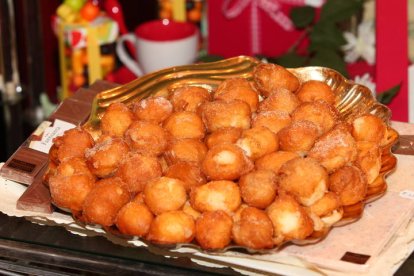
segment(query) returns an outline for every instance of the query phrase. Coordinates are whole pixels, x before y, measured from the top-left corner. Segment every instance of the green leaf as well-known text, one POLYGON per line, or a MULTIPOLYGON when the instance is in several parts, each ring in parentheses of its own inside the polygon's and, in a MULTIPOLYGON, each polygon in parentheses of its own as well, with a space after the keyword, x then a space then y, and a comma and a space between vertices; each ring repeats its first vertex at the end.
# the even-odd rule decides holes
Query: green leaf
POLYGON ((201 56, 196 60, 199 62, 212 62, 219 61, 224 59, 224 57, 217 55, 211 55, 208 54, 201 56))
POLYGON ((281 56, 276 57, 267 59, 269 62, 278 64, 285 67, 292 68, 300 67, 305 66, 308 58, 304 56, 301 56, 293 52, 292 53, 288 53, 281 56))
POLYGON ((348 74, 346 70, 346 64, 342 57, 339 53, 332 49, 320 49, 320 50, 316 52, 314 56, 310 59, 310 62, 309 62, 311 66, 321 66, 330 68, 335 70, 339 72, 345 76, 347 78, 348 74))
POLYGON ((310 35, 310 41, 309 50, 312 51, 316 50, 320 48, 333 48, 337 49, 338 48, 346 43, 346 41, 343 36, 342 32, 336 25, 329 22, 320 22, 315 25, 310 35))
POLYGON ((297 28, 304 28, 310 25, 313 21, 315 17, 315 9, 309 6, 305 6, 301 7, 297 7, 292 9, 290 13, 290 17, 297 28))
POLYGON ((378 93, 376 97, 379 102, 383 104, 389 104, 393 100, 400 90, 401 86, 401 83, 383 92, 378 93))
POLYGON ((362 10, 363 6, 363 0, 328 0, 322 7, 320 17, 320 21, 340 22, 348 19, 357 12, 362 10))

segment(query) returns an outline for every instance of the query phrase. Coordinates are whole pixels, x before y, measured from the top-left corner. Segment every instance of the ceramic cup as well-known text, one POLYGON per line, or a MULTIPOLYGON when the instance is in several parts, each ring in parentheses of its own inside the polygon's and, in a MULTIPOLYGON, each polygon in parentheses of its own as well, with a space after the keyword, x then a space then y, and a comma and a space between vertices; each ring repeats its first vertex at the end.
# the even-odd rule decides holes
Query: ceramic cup
POLYGON ((197 26, 193 24, 185 22, 178 22, 165 19, 145 22, 137 27, 134 33, 125 34, 118 39, 116 47, 116 51, 119 58, 122 63, 137 76, 141 76, 148 73, 161 69, 174 66, 190 64, 196 60, 198 54, 199 32, 197 26), (136 59, 132 58, 128 53, 125 47, 125 42, 131 43, 135 46, 136 52, 136 59))

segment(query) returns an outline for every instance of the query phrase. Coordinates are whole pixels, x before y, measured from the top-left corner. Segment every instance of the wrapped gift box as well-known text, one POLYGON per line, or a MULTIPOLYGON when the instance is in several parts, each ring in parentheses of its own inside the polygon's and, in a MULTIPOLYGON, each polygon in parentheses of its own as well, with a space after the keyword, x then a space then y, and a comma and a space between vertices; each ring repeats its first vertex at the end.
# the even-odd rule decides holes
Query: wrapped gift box
POLYGON ((320 6, 324 1, 310 0, 241 0, 229 1, 213 0, 208 2, 208 50, 209 54, 227 57, 242 55, 247 55, 262 54, 268 56, 276 56, 285 53, 302 35, 304 31, 295 28, 289 17, 290 10, 294 7, 306 5, 320 6))

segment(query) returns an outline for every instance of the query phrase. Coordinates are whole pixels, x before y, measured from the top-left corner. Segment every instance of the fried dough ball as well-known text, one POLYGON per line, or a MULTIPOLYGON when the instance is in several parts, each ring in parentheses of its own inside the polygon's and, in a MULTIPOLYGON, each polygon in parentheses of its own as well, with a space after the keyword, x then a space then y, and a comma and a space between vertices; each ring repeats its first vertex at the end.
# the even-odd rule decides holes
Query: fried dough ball
POLYGON ((335 104, 336 97, 330 86, 325 83, 321 81, 314 80, 311 80, 304 82, 296 93, 297 96, 301 102, 312 102, 320 100, 322 100, 326 102, 331 105, 335 104))
POLYGON ((213 132, 221 128, 232 127, 237 128, 246 129, 250 128, 251 120, 251 111, 249 105, 243 101, 239 100, 231 100, 229 101, 217 100, 212 102, 207 102, 201 105, 198 111, 201 116, 204 123, 207 128, 208 132, 213 132))
POLYGON ((330 173, 339 168, 355 160, 357 156, 356 142, 350 133, 347 124, 338 124, 338 125, 318 139, 313 147, 309 152, 308 156, 316 159, 327 169, 328 173, 330 173))
POLYGON ((138 193, 143 191, 145 186, 148 181, 160 177, 162 174, 162 170, 161 165, 156 157, 142 155, 138 153, 130 153, 121 163, 116 173, 125 183, 132 194, 138 193))
POLYGON ((122 207, 118 213, 116 217, 115 223, 117 227, 122 234, 143 237, 149 232, 150 226, 152 222, 154 217, 147 206, 145 204, 132 201, 122 207))
POLYGON ((309 121, 295 121, 288 126, 282 129, 278 133, 280 150, 296 152, 301 155, 306 155, 309 150, 313 147, 315 142, 318 137, 318 130, 317 126, 313 123, 309 121))
POLYGON ((169 95, 170 102, 172 103, 175 112, 183 111, 187 111, 196 112, 199 106, 203 103, 212 99, 211 95, 207 89, 201 87, 191 86, 184 86, 176 89, 169 95))
POLYGON ((185 187, 185 183, 180 180, 172 178, 166 177, 162 177, 149 181, 145 187, 144 192, 144 199, 146 204, 154 214, 160 214, 164 212, 170 211, 174 211, 178 210, 183 206, 187 199, 185 187))
POLYGON ((294 93, 298 88, 300 84, 299 79, 285 68, 279 65, 263 63, 256 66, 254 70, 253 75, 255 82, 257 88, 262 96, 267 97, 276 90, 280 88, 286 89, 294 93))
POLYGON ((235 182, 224 180, 219 181, 212 181, 202 185, 196 187, 192 190, 190 194, 190 198, 191 206, 196 210, 200 212, 213 211, 221 210, 226 212, 231 213, 237 210, 241 203, 241 198, 239 186, 235 182))
POLYGON ((213 95, 214 99, 219 100, 223 100, 227 101, 236 99, 241 100, 245 102, 250 105, 251 112, 255 112, 257 110, 259 99, 258 93, 254 89, 249 81, 243 78, 231 78, 225 80, 218 86, 213 95))
POLYGON ((205 128, 203 122, 200 117, 195 113, 188 111, 182 111, 180 112, 175 112, 165 121, 163 125, 166 131, 167 131, 176 139, 180 139, 191 138, 200 139, 204 138, 205 134, 205 128))
POLYGON ((232 228, 232 233, 233 239, 236 244, 250 248, 255 249, 266 249, 274 247, 273 238, 273 226, 272 222, 268 216, 265 211, 252 207, 246 207, 241 210, 240 216, 236 219, 232 228))
POLYGON ((200 164, 204 159, 207 153, 207 148, 204 143, 197 139, 181 139, 172 141, 164 155, 166 162, 170 165, 174 164, 178 162, 194 162, 200 164))
POLYGON ((197 218, 196 223, 196 235, 195 237, 197 241, 203 249, 220 249, 225 247, 229 245, 231 241, 231 235, 233 223, 232 218, 228 214, 220 210, 215 211, 204 212, 201 216, 197 218))
POLYGON ((91 135, 85 130, 79 127, 68 130, 63 133, 63 135, 55 138, 53 142, 56 147, 56 153, 57 159, 60 162, 68 158, 77 157, 84 157, 85 151, 93 147, 94 145, 94 141, 91 135))
POLYGON ((312 204, 309 208, 310 211, 320 217, 322 217, 328 215, 335 210, 337 210, 341 205, 340 199, 336 193, 332 192, 329 191, 324 194, 324 196, 312 204))
POLYGON ((90 149, 86 150, 85 155, 87 163, 89 168, 96 176, 101 177, 107 177, 113 175, 116 171, 121 162, 125 157, 129 151, 129 148, 127 144, 123 139, 119 138, 109 138, 101 142, 96 143, 94 147, 90 149))
POLYGON ((292 159, 299 157, 298 153, 293 152, 283 151, 276 151, 263 156, 255 161, 255 165, 258 170, 270 170, 277 174, 283 164, 292 159))
POLYGON ((323 101, 317 101, 313 102, 309 102, 303 103, 299 106, 296 109, 292 114, 292 121, 304 121, 304 120, 313 122, 318 128, 319 134, 320 136, 333 128, 337 121, 338 116, 338 112, 334 106, 330 105, 323 101))
MULTIPOLYGON (((54 142, 50 148, 48 154, 49 159, 49 163, 54 163, 56 166, 59 162, 58 153, 58 147, 56 143, 56 140, 54 140, 54 142)), ((56 139, 58 139, 57 137, 56 139)))
POLYGON ((242 149, 235 145, 231 144, 220 144, 213 147, 208 151, 206 156, 202 163, 202 172, 206 175, 208 179, 215 180, 233 180, 237 179, 242 175, 248 172, 253 169, 254 165, 252 161, 246 156, 242 149))
POLYGON ((330 191, 335 192, 339 197, 342 205, 351 205, 359 202, 365 198, 367 191, 367 184, 366 179, 364 174, 358 167, 354 166, 345 166, 340 168, 330 175, 329 179, 330 181, 330 185, 329 187, 330 191))
POLYGON ((278 183, 280 188, 297 197, 298 201, 305 206, 309 206, 313 204, 318 200, 323 197, 327 190, 328 182, 328 175, 325 169, 315 160, 311 158, 301 158, 299 157, 286 162, 281 168, 278 175, 279 176, 278 183))
POLYGON ((194 220, 199 219, 197 218, 201 216, 201 213, 197 211, 192 207, 190 202, 187 200, 182 209, 182 211, 191 216, 194 220))
POLYGON ((291 118, 289 114, 287 112, 281 111, 275 110, 277 111, 263 111, 253 116, 252 123, 252 127, 255 127, 262 126, 266 127, 274 133, 276 134, 283 128, 287 126, 291 123, 291 118))
POLYGON ((73 157, 75 158, 66 159, 60 163, 56 170, 56 174, 49 176, 49 188, 53 202, 60 207, 69 209, 73 212, 77 212, 82 210, 83 203, 86 197, 95 185, 95 178, 88 168, 84 160, 78 157, 73 157))
POLYGON ((185 162, 179 162, 170 166, 167 170, 165 174, 166 177, 180 179, 185 185, 186 192, 190 192, 192 188, 207 183, 206 178, 201 171, 200 167, 197 163, 185 162))
POLYGON ((135 116, 138 120, 150 121, 156 124, 162 123, 166 119, 171 115, 173 111, 173 107, 169 100, 163 97, 158 96, 156 97, 151 97, 141 100, 137 102, 132 106, 132 110, 135 116))
POLYGON ((360 169, 364 172, 368 183, 369 184, 373 183, 374 181, 379 175, 381 168, 381 152, 380 148, 377 143, 373 142, 365 141, 357 141, 357 156, 356 163, 360 169))
POLYGON ((273 201, 276 196, 277 192, 277 183, 276 174, 269 170, 257 170, 248 173, 242 176, 239 181, 239 184, 242 200, 250 206, 258 208, 263 209, 270 205, 273 201))
POLYGON ((165 212, 157 216, 153 221, 150 228, 147 238, 149 241, 160 244, 166 244, 187 243, 191 242, 194 238, 195 234, 195 224, 194 220, 191 216, 187 214, 182 211, 168 211, 170 212, 165 212))
POLYGON ((214 146, 219 144, 226 143, 234 144, 240 137, 242 133, 242 129, 238 128, 228 127, 224 128, 222 128, 217 130, 206 136, 205 141, 206 144, 208 148, 212 148, 214 146))
POLYGON ((148 155, 152 155, 157 156, 161 154, 166 150, 168 143, 168 136, 166 131, 161 127, 155 123, 151 122, 143 121, 135 121, 129 127, 125 134, 125 139, 130 146, 132 150, 142 154, 148 155))
POLYGON ((355 119, 352 123, 352 134, 356 141, 365 141, 374 142, 380 145, 384 144, 386 140, 387 131, 387 127, 385 123, 378 117, 370 114, 366 114, 355 119))
POLYGON ((274 230, 275 242, 277 244, 284 240, 296 240, 294 239, 302 240, 312 234, 313 230, 313 222, 303 207, 290 195, 282 193, 278 195, 273 203, 266 210, 267 214, 272 222, 274 230))
POLYGON ((276 151, 279 147, 279 143, 277 135, 265 127, 260 126, 258 127, 254 127, 250 129, 243 131, 241 137, 237 140, 236 145, 240 147, 245 153, 249 157, 253 160, 255 160, 269 153, 276 151))
POLYGON ((296 96, 296 95, 286 89, 280 88, 273 91, 267 98, 260 102, 258 110, 259 112, 270 111, 279 111, 286 112, 290 114, 299 106, 300 102, 296 96))
POLYGON ((122 207, 130 201, 131 196, 124 182, 118 177, 109 177, 111 178, 100 179, 86 197, 83 206, 83 215, 86 222, 99 224, 103 226, 110 226, 114 224, 117 214, 122 207))
POLYGON ((134 120, 134 115, 132 111, 124 104, 120 102, 116 102, 109 105, 102 117, 100 126, 103 133, 109 135, 119 137, 123 137, 125 132, 134 120))

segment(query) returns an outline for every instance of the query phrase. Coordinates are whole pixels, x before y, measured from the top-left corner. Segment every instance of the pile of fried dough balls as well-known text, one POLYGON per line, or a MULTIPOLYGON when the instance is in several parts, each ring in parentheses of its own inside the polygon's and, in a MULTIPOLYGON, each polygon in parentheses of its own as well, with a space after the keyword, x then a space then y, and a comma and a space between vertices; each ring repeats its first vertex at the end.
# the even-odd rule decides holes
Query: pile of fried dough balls
POLYGON ((334 104, 339 100, 328 84, 314 80, 302 82, 283 66, 261 63, 255 67, 252 82, 242 78, 225 79, 213 92, 197 86, 183 86, 171 91, 167 97, 155 96, 129 104, 113 103, 107 108, 101 120, 101 135, 95 141, 89 133, 81 127, 69 130, 55 140, 51 150, 48 183, 54 204, 69 210, 84 222, 116 230, 127 236, 135 236, 156 244, 194 243, 207 250, 223 249, 232 244, 250 249, 270 249, 288 241, 309 239, 314 234, 329 228, 343 218, 343 206, 355 205, 365 199, 368 187, 379 177, 381 165, 381 150, 387 138, 387 126, 380 118, 369 114, 362 115, 350 122, 342 121, 334 104))

